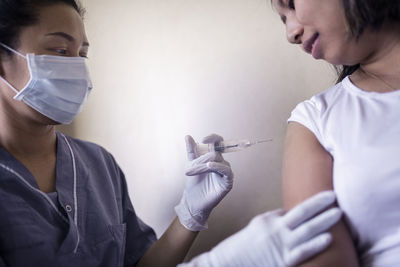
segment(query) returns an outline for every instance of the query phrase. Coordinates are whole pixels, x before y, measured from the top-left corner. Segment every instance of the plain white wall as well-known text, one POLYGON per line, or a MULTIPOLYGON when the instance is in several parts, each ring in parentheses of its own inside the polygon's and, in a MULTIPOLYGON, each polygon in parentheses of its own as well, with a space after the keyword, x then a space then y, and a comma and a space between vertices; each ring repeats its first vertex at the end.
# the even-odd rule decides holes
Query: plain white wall
POLYGON ((74 136, 101 144, 113 154, 126 174, 132 202, 139 216, 154 228, 159 237, 175 216, 173 208, 179 201, 185 182, 184 170, 186 163, 184 136, 189 133, 198 140, 210 133, 218 133, 226 139, 247 138, 274 138, 272 143, 263 144, 235 154, 226 154, 225 158, 231 163, 235 176, 234 188, 214 211, 209 219, 209 229, 200 234, 189 254, 189 258, 212 247, 219 241, 246 225, 252 217, 264 211, 277 208, 281 205, 280 171, 286 120, 297 103, 330 86, 334 81, 334 74, 331 67, 321 62, 316 62, 297 47, 288 44, 285 38, 284 27, 272 9, 268 0, 82 0, 87 10, 85 21, 90 42, 89 65, 94 86, 87 105, 72 126, 74 136))

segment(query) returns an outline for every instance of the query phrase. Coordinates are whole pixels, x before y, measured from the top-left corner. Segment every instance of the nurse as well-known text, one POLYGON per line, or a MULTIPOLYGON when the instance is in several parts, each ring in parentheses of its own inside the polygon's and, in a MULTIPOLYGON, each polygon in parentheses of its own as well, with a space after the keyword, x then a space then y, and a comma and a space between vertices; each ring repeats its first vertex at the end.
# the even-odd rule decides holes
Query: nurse
MULTIPOLYGON (((178 216, 158 241, 154 231, 137 217, 130 200, 124 175, 112 155, 98 145, 69 137, 55 131, 54 125, 70 123, 82 108, 92 87, 85 61, 89 46, 82 19, 83 12, 74 0, 0 0, 0 205, 0 266, 174 266, 182 261, 199 231, 207 227, 206 222, 211 211, 232 188, 233 176, 230 166, 219 153, 209 153, 193 160, 193 166, 187 172, 194 177, 189 178, 182 199, 175 209, 178 216)), ((218 246, 212 251, 197 258, 191 265, 242 266, 253 261, 252 266, 294 265, 326 248, 330 242, 330 235, 323 233, 338 220, 341 215, 339 209, 331 209, 314 218, 315 214, 332 204, 335 198, 330 191, 299 205, 297 211, 285 215, 280 211, 260 215, 243 230, 218 246)), ((212 134, 203 141, 213 143, 220 141, 221 137, 212 134)), ((188 138, 188 147, 191 154, 192 139, 188 138)))

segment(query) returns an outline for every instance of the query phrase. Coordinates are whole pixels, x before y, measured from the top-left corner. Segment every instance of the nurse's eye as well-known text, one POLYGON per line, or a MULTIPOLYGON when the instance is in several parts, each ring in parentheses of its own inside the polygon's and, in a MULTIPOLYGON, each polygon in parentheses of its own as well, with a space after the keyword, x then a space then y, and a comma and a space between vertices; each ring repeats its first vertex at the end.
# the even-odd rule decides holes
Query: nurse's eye
POLYGON ((294 0, 289 0, 288 2, 288 6, 289 8, 294 10, 295 8, 294 0))
POLYGON ((54 49, 55 52, 61 55, 67 55, 68 53, 69 52, 65 49, 54 49))

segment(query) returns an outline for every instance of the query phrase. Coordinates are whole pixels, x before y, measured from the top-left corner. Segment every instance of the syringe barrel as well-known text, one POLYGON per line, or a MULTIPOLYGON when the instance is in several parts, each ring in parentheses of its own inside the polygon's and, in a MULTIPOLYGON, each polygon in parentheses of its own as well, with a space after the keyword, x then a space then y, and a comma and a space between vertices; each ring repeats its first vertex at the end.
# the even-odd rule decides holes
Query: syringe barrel
POLYGON ((240 151, 251 146, 254 143, 246 139, 243 139, 239 140, 225 140, 215 145, 215 150, 222 153, 226 153, 240 151))
POLYGON ((216 151, 222 153, 226 153, 238 151, 242 150, 252 145, 253 143, 246 139, 242 139, 244 140, 224 140, 215 144, 197 144, 196 148, 196 152, 198 156, 205 154, 209 152, 216 151))

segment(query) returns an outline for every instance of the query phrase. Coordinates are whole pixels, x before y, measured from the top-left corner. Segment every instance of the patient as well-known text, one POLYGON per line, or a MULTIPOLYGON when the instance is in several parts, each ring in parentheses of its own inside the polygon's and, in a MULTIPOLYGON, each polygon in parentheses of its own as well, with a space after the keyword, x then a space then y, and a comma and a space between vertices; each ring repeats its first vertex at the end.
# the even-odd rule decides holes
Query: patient
POLYGON ((286 27, 287 38, 290 43, 297 44, 316 59, 322 59, 336 66, 339 76, 338 83, 333 87, 299 104, 293 111, 289 119, 283 164, 283 192, 285 207, 289 209, 306 198, 322 190, 334 189, 338 198, 338 205, 344 210, 345 218, 332 229, 334 241, 331 247, 324 253, 305 263, 306 266, 400 266, 400 164, 399 160, 400 144, 400 0, 272 0, 273 5, 286 27))

